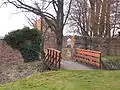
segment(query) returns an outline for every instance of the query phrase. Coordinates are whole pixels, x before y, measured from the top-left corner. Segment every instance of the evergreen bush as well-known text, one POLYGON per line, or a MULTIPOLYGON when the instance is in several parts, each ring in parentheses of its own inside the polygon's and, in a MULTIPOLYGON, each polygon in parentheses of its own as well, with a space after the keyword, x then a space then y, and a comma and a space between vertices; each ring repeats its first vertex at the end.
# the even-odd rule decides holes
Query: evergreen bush
POLYGON ((42 41, 43 39, 42 34, 39 30, 35 29, 36 28, 31 29, 28 27, 24 27, 23 29, 19 29, 15 31, 10 32, 6 35, 5 35, 4 39, 7 43, 9 45, 13 48, 20 50, 21 53, 25 61, 39 60, 37 59, 39 59, 39 55, 41 55, 42 49, 42 41))

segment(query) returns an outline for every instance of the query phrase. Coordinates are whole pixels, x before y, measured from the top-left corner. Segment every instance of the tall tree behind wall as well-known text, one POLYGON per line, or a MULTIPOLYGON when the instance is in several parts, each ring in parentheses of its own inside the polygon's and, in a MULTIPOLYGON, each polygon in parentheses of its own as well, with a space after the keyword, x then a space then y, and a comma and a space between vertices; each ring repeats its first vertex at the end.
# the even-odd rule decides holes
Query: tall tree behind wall
MULTIPOLYGON (((74 28, 75 26, 75 32, 83 36, 90 36, 89 35, 89 31, 90 33, 89 29, 90 31, 89 27, 90 29, 89 24, 89 17, 88 12, 89 14, 89 10, 88 6, 89 8, 87 1, 85 0, 74 0, 74 4, 73 2, 72 5, 70 17, 71 25, 72 23, 74 28)), ((84 37, 85 42, 84 43, 84 48, 87 49, 87 41, 86 37, 84 37)))
POLYGON ((120 28, 120 0, 112 0, 111 10, 110 14, 111 12, 111 17, 110 15, 111 19, 111 25, 112 33, 112 37, 114 37, 116 33, 117 33, 120 28))
POLYGON ((108 36, 110 37, 111 36, 110 31, 111 30, 110 27, 110 10, 111 0, 89 0, 90 4, 91 9, 90 7, 91 12, 90 15, 91 15, 90 20, 91 18, 91 32, 92 30, 91 35, 92 33, 91 37, 92 36, 107 37, 105 36, 109 37, 108 36))
POLYGON ((74 0, 77 1, 73 3, 72 6, 72 11, 71 18, 74 22, 82 34, 83 35, 85 35, 86 32, 86 35, 93 36, 105 37, 108 36, 110 37, 110 12, 111 0, 89 0, 89 3, 88 0, 74 0))
MULTIPOLYGON (((90 37, 88 38, 95 37, 111 37, 110 19, 110 12, 111 0, 88 0, 90 1, 86 0, 74 0, 77 1, 73 3, 72 6, 71 19, 74 23, 73 25, 75 25, 75 27, 78 27, 77 30, 82 36, 83 34, 83 37, 90 37)), ((86 43, 88 43, 87 41, 86 43)))
POLYGON ((55 33, 57 42, 57 49, 61 51, 62 47, 63 31, 65 25, 67 21, 68 15, 69 15, 71 6, 72 0, 66 0, 67 2, 68 9, 66 14, 65 15, 65 10, 64 6, 65 4, 65 0, 34 0, 30 0, 26 2, 25 0, 4 0, 4 4, 8 4, 9 3, 16 7, 17 9, 21 9, 26 12, 31 12, 42 17, 47 23, 53 32, 55 33), (41 5, 41 2, 43 1, 45 2, 44 5, 41 5), (51 14, 49 11, 50 9, 52 12, 51 14), (31 1, 31 5, 30 3, 31 1), (45 7, 42 7, 43 6, 45 7))

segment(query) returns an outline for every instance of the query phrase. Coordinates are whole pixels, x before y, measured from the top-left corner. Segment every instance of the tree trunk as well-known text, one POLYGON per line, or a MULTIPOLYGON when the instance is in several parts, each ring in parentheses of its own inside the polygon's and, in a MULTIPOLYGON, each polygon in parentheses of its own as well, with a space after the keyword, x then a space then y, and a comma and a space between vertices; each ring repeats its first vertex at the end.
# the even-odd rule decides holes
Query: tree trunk
POLYGON ((87 37, 84 37, 84 49, 88 49, 88 46, 87 37))
POLYGON ((41 59, 44 59, 45 55, 44 48, 44 39, 42 42, 42 48, 41 55, 41 59))
POLYGON ((91 8, 90 13, 90 23, 91 27, 92 35, 93 36, 97 35, 94 27, 95 27, 95 0, 89 0, 91 8))
POLYGON ((105 36, 108 36, 110 38, 111 37, 110 26, 110 11, 111 1, 109 0, 107 1, 106 12, 106 29, 105 36))
POLYGON ((63 37, 62 29, 61 31, 56 33, 56 40, 57 38, 56 42, 57 46, 57 50, 62 51, 62 47, 63 37))
POLYGON ((99 36, 102 37, 104 33, 105 29, 105 24, 106 14, 106 10, 107 0, 103 0, 102 5, 101 13, 100 20, 99 32, 99 36))

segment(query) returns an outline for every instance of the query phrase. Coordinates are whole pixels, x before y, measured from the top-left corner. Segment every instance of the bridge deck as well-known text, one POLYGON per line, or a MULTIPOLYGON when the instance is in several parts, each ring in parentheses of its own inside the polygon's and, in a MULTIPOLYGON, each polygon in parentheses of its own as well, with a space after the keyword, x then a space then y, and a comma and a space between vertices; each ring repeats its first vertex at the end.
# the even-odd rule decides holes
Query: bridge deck
POLYGON ((70 61, 66 60, 61 60, 61 69, 72 70, 97 70, 95 68, 84 65, 73 61, 68 60, 70 61))

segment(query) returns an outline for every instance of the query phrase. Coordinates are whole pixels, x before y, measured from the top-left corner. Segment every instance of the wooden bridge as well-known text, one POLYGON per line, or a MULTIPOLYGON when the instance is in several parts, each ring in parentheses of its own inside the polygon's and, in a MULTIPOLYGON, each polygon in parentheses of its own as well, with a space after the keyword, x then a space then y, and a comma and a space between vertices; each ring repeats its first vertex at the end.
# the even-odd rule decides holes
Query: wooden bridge
POLYGON ((61 52, 57 50, 52 48, 48 48, 45 56, 44 63, 49 69, 53 70, 62 69, 60 68, 64 69, 77 70, 92 70, 97 68, 98 69, 102 69, 101 56, 101 52, 89 50, 80 49, 76 48, 78 49, 75 49, 75 53, 73 57, 74 59, 74 61, 67 61, 63 60, 61 60, 61 52), (74 62, 76 61, 81 62, 81 63, 74 62))

